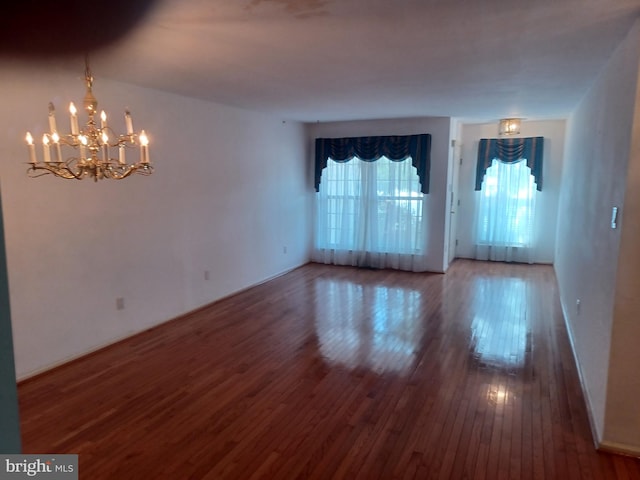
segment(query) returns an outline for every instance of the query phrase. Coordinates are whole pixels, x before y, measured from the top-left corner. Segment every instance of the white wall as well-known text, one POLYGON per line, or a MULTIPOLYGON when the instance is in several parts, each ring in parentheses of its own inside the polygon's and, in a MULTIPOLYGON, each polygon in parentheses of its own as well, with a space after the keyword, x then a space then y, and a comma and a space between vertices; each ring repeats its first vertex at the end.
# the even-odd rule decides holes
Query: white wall
POLYGON ((80 105, 84 94, 83 65, 78 65, 78 72, 47 72, 5 63, 0 65, 0 97, 3 107, 0 119, 0 165, 17 374, 21 378, 172 318, 308 262, 311 225, 309 217, 314 182, 309 182, 303 126, 255 113, 101 79, 99 71, 95 71, 94 93, 116 131, 124 130, 123 110, 130 107, 135 129, 144 128, 151 138, 150 156, 157 169, 151 177, 136 176, 122 181, 75 181, 46 177, 32 179, 25 176, 27 152, 24 136, 29 129, 38 139, 47 128, 47 104, 51 99, 57 107, 58 125, 68 129, 67 105, 71 100, 80 105), (116 310, 116 297, 124 297, 125 310, 116 310), (205 270, 210 271, 210 280, 203 279, 205 270))
MULTIPOLYGON (((640 364, 640 350, 637 343, 640 338, 640 323, 637 316, 640 311, 640 250, 638 246, 640 239, 640 83, 636 82, 635 107, 626 186, 621 221, 620 243, 616 279, 616 291, 614 301, 613 326, 611 336, 610 366, 607 387, 607 403, 603 443, 604 447, 630 452, 640 457, 640 375, 638 371, 640 364)), ((636 33, 636 46, 640 41, 640 36, 636 33)), ((636 47, 636 59, 639 51, 636 47)))
POLYGON ((429 271, 438 272, 445 272, 448 266, 447 258, 447 229, 446 218, 448 214, 446 198, 447 194, 448 167, 450 159, 451 121, 449 117, 426 117, 422 118, 412 118, 333 122, 308 124, 307 129, 310 169, 312 173, 315 159, 314 143, 316 138, 326 138, 385 135, 408 135, 428 133, 432 135, 430 181, 426 215, 428 222, 427 247, 427 267, 429 271))
MULTIPOLYGON (((556 222, 561 180, 564 149, 565 120, 546 120, 542 121, 522 121, 521 132, 517 137, 544 137, 543 178, 543 190, 537 193, 536 208, 538 214, 536 219, 542 232, 546 232, 539 240, 539 247, 535 252, 534 263, 553 263, 555 252, 555 242, 556 222)), ((460 168, 458 185, 460 204, 458 211, 457 233, 458 243, 455 256, 463 258, 474 258, 473 228, 475 224, 476 204, 475 180, 479 139, 484 138, 498 138, 498 122, 492 123, 470 124, 462 124, 462 154, 463 162, 460 168)))
POLYGON ((626 38, 616 50, 570 119, 568 124, 555 265, 561 299, 597 441, 602 446, 640 453, 640 378, 638 374, 640 325, 637 320, 640 262, 638 255, 640 202, 638 195, 640 172, 637 87, 640 28, 637 22, 626 38), (612 206, 621 207, 619 229, 610 229, 612 206))

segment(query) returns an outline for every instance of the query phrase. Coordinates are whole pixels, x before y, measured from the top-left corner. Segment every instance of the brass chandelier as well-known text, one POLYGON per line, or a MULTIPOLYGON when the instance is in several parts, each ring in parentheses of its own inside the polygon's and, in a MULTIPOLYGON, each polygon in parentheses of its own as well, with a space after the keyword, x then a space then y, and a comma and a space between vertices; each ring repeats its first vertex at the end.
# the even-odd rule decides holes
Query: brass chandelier
POLYGON ((125 115, 126 134, 116 134, 107 123, 107 116, 103 110, 100 114, 100 125, 96 124, 97 101, 92 92, 93 80, 87 55, 85 59, 85 70, 86 92, 83 102, 84 109, 87 113, 88 119, 85 125, 80 127, 78 121, 78 112, 72 101, 69 106, 70 120, 70 133, 65 134, 58 131, 53 103, 49 102, 49 132, 42 135, 42 162, 37 157, 33 137, 29 131, 26 135, 29 155, 28 175, 33 178, 49 174, 66 179, 77 179, 92 178, 96 181, 104 178, 117 180, 126 178, 133 174, 149 175, 154 171, 149 159, 149 141, 144 129, 138 133, 134 132, 131 114, 127 109, 125 115), (128 162, 131 153, 135 154, 136 162, 128 162), (69 155, 63 152, 63 146, 65 151, 70 147, 69 155), (117 149, 117 159, 111 156, 117 149))

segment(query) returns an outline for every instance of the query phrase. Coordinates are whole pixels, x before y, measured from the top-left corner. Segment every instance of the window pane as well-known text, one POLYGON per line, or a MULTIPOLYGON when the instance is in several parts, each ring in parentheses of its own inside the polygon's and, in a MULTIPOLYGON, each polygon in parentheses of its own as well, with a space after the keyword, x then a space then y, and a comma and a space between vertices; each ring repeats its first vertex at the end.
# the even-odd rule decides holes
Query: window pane
POLYGON ((343 163, 329 160, 320 187, 317 224, 318 234, 316 243, 319 248, 330 248, 406 254, 422 253, 424 249, 423 206, 424 197, 420 190, 419 179, 416 170, 411 163, 411 158, 396 163, 384 157, 374 162, 365 162, 355 158, 343 163))
POLYGON ((522 247, 529 246, 533 243, 533 221, 535 210, 535 182, 530 169, 524 160, 511 164, 502 163, 494 159, 490 168, 487 169, 481 192, 479 206, 477 238, 479 244, 522 247))

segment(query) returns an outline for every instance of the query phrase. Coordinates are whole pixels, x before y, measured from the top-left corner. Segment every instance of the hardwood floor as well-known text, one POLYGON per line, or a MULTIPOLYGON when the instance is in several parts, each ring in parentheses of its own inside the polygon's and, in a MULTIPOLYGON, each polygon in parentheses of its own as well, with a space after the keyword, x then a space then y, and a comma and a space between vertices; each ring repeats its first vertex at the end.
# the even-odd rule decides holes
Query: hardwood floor
POLYGON ((560 309, 553 268, 456 260, 447 274, 420 274, 311 264, 19 384, 24 453, 78 453, 81 479, 367 479, 640 479, 640 460, 595 451, 585 408, 560 309))

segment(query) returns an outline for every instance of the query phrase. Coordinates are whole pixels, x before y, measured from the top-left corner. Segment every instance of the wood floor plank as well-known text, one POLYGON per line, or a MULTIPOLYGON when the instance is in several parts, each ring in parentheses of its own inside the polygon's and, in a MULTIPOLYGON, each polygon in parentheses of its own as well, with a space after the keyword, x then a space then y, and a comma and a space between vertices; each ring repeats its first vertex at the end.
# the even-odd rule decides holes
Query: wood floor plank
POLYGON ((455 260, 446 274, 400 272, 310 264, 20 383, 19 393, 24 453, 79 453, 81 478, 96 480, 183 479, 349 479, 640 479, 640 460, 594 450, 586 409, 565 328, 552 267, 455 260))

